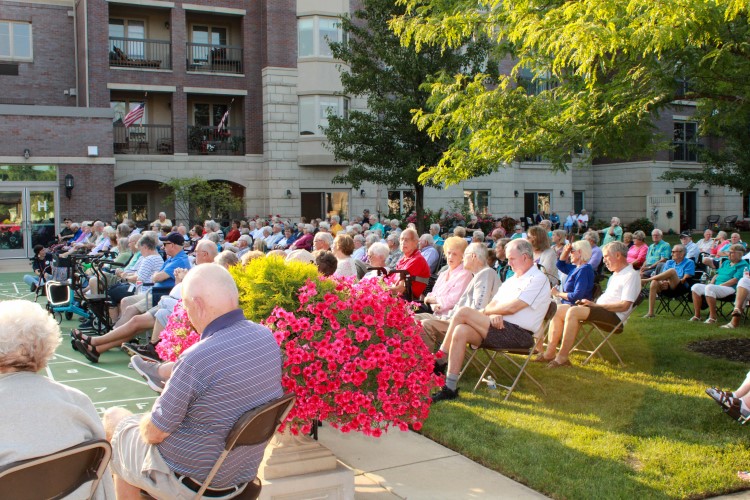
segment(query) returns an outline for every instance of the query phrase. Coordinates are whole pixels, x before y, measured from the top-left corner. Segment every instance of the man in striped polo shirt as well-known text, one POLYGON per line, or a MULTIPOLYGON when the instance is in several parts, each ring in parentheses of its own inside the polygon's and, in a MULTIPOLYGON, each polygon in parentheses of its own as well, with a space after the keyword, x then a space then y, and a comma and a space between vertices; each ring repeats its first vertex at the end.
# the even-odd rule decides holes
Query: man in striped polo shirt
MULTIPOLYGON (((192 269, 183 282, 183 304, 193 325, 201 335, 201 340, 183 353, 174 366, 172 375, 150 413, 143 415, 133 415, 121 408, 111 408, 104 414, 104 426, 113 448, 112 468, 118 498, 139 498, 139 489, 159 498, 188 499, 194 496, 222 451, 227 435, 240 416, 249 410, 283 394, 281 383, 281 352, 270 330, 260 325, 247 321, 238 305, 238 291, 230 274, 220 265, 206 264, 192 269)), ((245 484, 255 478, 265 447, 265 443, 255 446, 240 447, 230 453, 204 496, 215 498, 231 498, 242 492, 245 484)))

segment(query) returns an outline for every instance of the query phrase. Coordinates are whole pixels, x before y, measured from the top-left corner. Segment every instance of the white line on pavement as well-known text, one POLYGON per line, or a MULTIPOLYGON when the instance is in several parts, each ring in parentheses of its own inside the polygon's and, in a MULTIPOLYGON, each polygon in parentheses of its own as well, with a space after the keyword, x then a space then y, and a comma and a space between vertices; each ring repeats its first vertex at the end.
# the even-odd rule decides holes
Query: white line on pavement
POLYGON ((73 359, 63 355, 56 354, 56 356, 84 366, 104 372, 114 376, 123 378, 144 385, 148 385, 145 381, 130 377, 108 370, 99 367, 88 363, 73 359))

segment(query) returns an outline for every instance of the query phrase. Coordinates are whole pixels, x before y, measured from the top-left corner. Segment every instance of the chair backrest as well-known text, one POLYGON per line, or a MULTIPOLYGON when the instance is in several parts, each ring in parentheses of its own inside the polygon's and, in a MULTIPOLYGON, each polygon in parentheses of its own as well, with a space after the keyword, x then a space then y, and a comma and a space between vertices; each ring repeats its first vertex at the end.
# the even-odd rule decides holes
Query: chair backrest
POLYGON ((11 463, 0 467, 0 496, 16 500, 37 499, 41 498, 52 499, 64 498, 87 482, 93 481, 90 496, 92 497, 105 471, 111 456, 111 446, 106 440, 92 440, 45 456, 11 463))
POLYGON ((230 451, 238 446, 248 446, 266 443, 272 438, 278 427, 282 423, 295 401, 295 394, 287 393, 282 396, 248 411, 239 418, 227 436, 224 450, 210 471, 200 490, 196 494, 195 498, 201 498, 206 489, 211 483, 230 451))
POLYGON ((49 281, 45 283, 45 289, 48 302, 51 306, 66 306, 70 304, 73 298, 72 288, 66 283, 55 281, 49 281))

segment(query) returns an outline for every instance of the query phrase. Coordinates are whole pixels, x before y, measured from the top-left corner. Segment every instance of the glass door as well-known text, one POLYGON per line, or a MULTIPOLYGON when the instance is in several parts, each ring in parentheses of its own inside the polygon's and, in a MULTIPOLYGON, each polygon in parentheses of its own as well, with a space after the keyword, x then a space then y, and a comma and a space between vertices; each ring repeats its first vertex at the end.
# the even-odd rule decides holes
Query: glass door
POLYGON ((0 191, 0 258, 30 258, 33 254, 33 247, 37 244, 48 246, 55 240, 56 228, 56 189, 17 188, 0 191))

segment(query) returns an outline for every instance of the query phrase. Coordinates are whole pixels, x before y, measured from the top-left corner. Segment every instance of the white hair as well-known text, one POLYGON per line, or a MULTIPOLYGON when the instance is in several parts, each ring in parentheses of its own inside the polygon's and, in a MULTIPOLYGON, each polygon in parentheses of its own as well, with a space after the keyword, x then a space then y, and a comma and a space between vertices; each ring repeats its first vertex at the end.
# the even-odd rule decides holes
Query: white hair
POLYGON ((420 236, 419 240, 422 241, 426 242, 429 246, 433 246, 434 244, 434 240, 431 234, 427 233, 425 233, 420 236))
POLYGON ((319 229, 322 231, 330 231, 330 224, 326 222, 320 222, 318 225, 319 229))
POLYGON ((0 373, 11 371, 25 371, 36 372, 45 367, 62 340, 59 327, 54 318, 45 311, 40 305, 24 300, 10 300, 0 302, 0 373))
POLYGON ((368 255, 376 255, 381 257, 385 259, 390 255, 390 251, 389 247, 385 244, 380 242, 376 242, 371 245, 367 251, 368 255))
POLYGON ((318 232, 314 237, 314 241, 318 241, 320 240, 325 241, 328 245, 330 248, 333 244, 333 237, 330 233, 324 232, 318 232))

